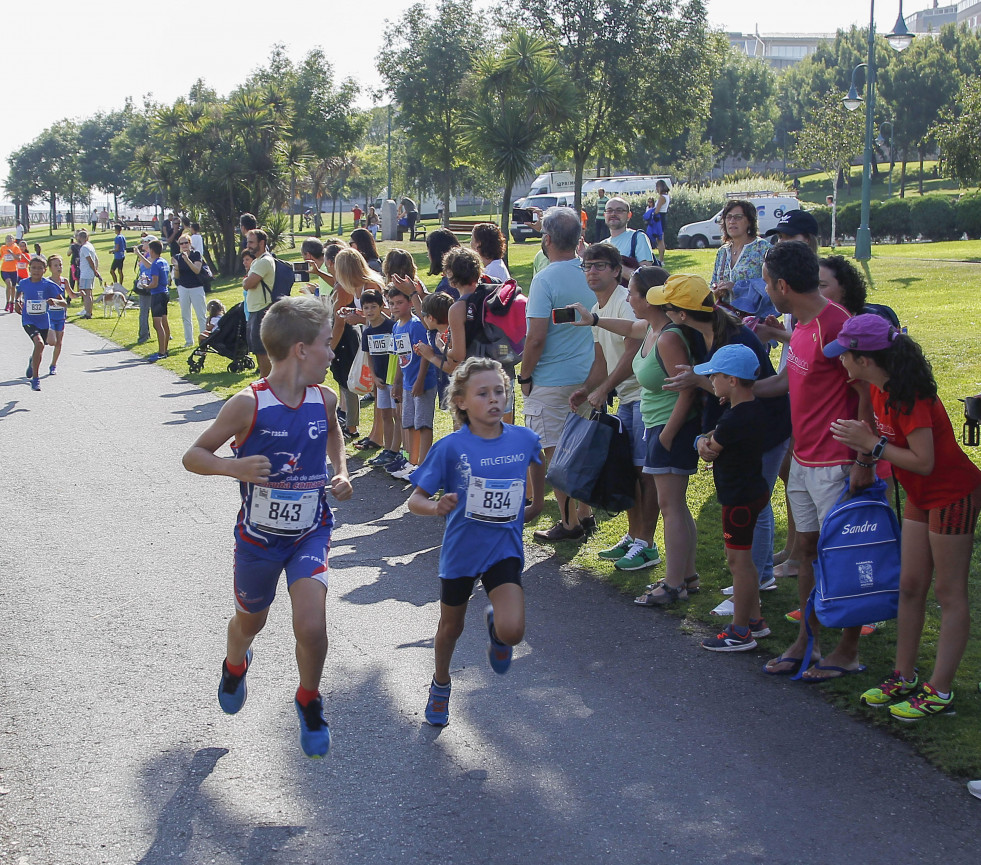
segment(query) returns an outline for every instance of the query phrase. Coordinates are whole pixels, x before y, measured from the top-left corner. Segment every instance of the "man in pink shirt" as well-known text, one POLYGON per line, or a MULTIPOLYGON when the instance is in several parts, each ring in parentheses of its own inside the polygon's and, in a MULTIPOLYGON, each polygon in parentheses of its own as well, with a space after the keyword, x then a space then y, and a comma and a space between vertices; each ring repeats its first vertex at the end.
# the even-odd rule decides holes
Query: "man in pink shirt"
MULTIPOLYGON (((833 439, 829 425, 839 418, 859 418, 873 422, 867 386, 849 379, 842 365, 824 356, 823 347, 834 340, 850 314, 842 307, 825 299, 819 290, 819 265, 817 255, 804 242, 792 241, 774 246, 766 255, 763 272, 768 295, 779 312, 792 314, 798 320, 790 341, 786 367, 781 375, 759 382, 755 389, 758 396, 771 396, 789 389, 794 446, 787 492, 797 529, 800 558, 798 585, 800 604, 802 611, 814 585, 814 566, 821 523, 848 483, 855 490, 872 485, 875 470, 856 464, 856 454, 833 439)), ((844 629, 839 643, 829 655, 820 658, 817 637, 811 659, 802 658, 808 642, 803 619, 795 642, 778 657, 769 661, 763 670, 772 675, 794 675, 804 665, 803 679, 812 683, 864 670, 857 657, 861 627, 844 629)), ((812 615, 811 626, 816 633, 820 625, 812 615)))

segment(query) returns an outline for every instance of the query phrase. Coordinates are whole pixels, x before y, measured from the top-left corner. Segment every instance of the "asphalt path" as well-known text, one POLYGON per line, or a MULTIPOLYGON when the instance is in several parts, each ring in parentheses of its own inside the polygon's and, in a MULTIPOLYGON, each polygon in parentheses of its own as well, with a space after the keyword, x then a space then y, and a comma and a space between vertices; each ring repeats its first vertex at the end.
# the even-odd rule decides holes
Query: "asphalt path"
POLYGON ((299 749, 292 697, 297 683, 287 602, 280 596, 256 645, 248 704, 238 716, 223 716, 215 699, 231 597, 231 528, 238 501, 234 482, 186 473, 179 457, 219 409, 212 395, 71 324, 58 374, 33 393, 23 375, 29 347, 17 316, 0 317, 0 431, 4 497, 0 518, 0 862, 19 865, 365 863, 739 863, 936 862, 977 864, 979 803, 902 743, 831 708, 813 689, 759 673, 760 657, 706 654, 673 617, 638 608, 599 580, 556 563, 545 549, 527 549, 528 629, 508 676, 494 675, 486 662, 482 594, 476 595, 454 661, 451 724, 439 731, 423 721, 438 610, 436 572, 442 523, 406 513, 407 488, 352 461, 354 499, 337 507, 328 604, 330 647, 323 691, 335 742, 326 760, 308 761, 299 749))

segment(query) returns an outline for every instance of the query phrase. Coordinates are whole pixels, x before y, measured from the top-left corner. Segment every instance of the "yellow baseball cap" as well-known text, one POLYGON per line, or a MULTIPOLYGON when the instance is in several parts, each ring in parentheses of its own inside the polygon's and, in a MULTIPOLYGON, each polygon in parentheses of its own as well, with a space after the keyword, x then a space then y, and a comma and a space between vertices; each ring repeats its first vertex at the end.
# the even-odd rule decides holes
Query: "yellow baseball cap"
POLYGON ((707 283, 702 277, 691 274, 675 274, 670 276, 664 285, 648 292, 647 298, 649 303, 668 304, 685 310, 711 312, 714 308, 714 301, 707 283), (653 300, 650 294, 655 291, 661 292, 663 299, 653 300))

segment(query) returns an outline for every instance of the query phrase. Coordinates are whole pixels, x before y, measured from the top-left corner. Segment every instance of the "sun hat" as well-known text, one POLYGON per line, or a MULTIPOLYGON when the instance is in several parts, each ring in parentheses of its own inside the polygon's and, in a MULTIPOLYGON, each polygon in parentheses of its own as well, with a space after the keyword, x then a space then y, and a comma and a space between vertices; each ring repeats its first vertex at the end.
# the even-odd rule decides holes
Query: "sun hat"
POLYGON ((721 346, 707 362, 695 366, 693 370, 697 375, 704 375, 721 374, 734 376, 738 378, 754 380, 758 378, 760 371, 760 363, 759 359, 753 350, 744 344, 737 343, 721 346))
POLYGON ((830 358, 839 356, 848 350, 861 351, 875 351, 887 348, 900 332, 887 320, 877 314, 867 313, 852 317, 846 321, 835 340, 824 347, 824 355, 830 358))

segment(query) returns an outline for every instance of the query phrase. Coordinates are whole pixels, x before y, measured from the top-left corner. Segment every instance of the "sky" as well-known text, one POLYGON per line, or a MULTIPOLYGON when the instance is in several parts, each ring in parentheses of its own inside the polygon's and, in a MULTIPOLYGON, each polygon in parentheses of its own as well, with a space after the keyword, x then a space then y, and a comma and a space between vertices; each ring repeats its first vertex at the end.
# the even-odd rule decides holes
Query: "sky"
MULTIPOLYGON (((335 78, 355 77, 370 92, 381 85, 374 63, 382 45, 386 19, 396 21, 413 0, 375 0, 369 3, 312 4, 286 0, 273 4, 251 0, 203 0, 187 5, 163 4, 163 14, 149 13, 150 8, 98 1, 92 4, 50 0, 45 5, 45 20, 59 22, 58 35, 51 45, 37 39, 36 21, 26 30, 26 38, 4 38, 4 58, 8 72, 17 69, 16 85, 26 109, 10 110, 0 128, 0 178, 6 178, 8 156, 62 118, 81 118, 122 107, 128 95, 139 106, 148 93, 159 102, 172 102, 201 78, 221 95, 230 91, 267 60, 273 44, 283 43, 294 60, 300 60, 312 47, 321 46, 334 65, 335 78), (341 9, 316 19, 311 9, 341 9), (169 20, 168 9, 179 10, 179 23, 169 20)), ((819 3, 776 4, 769 0, 707 0, 709 22, 712 27, 747 32, 826 32, 868 23, 869 7, 854 0, 823 0, 819 3)), ((896 19, 898 0, 880 0, 876 12, 877 28, 887 33, 896 19)), ((906 0, 906 14, 931 5, 931 0, 906 0)), ((498 0, 474 0, 477 6, 490 6, 498 0)), ((368 94, 361 103, 371 105, 368 94)))

